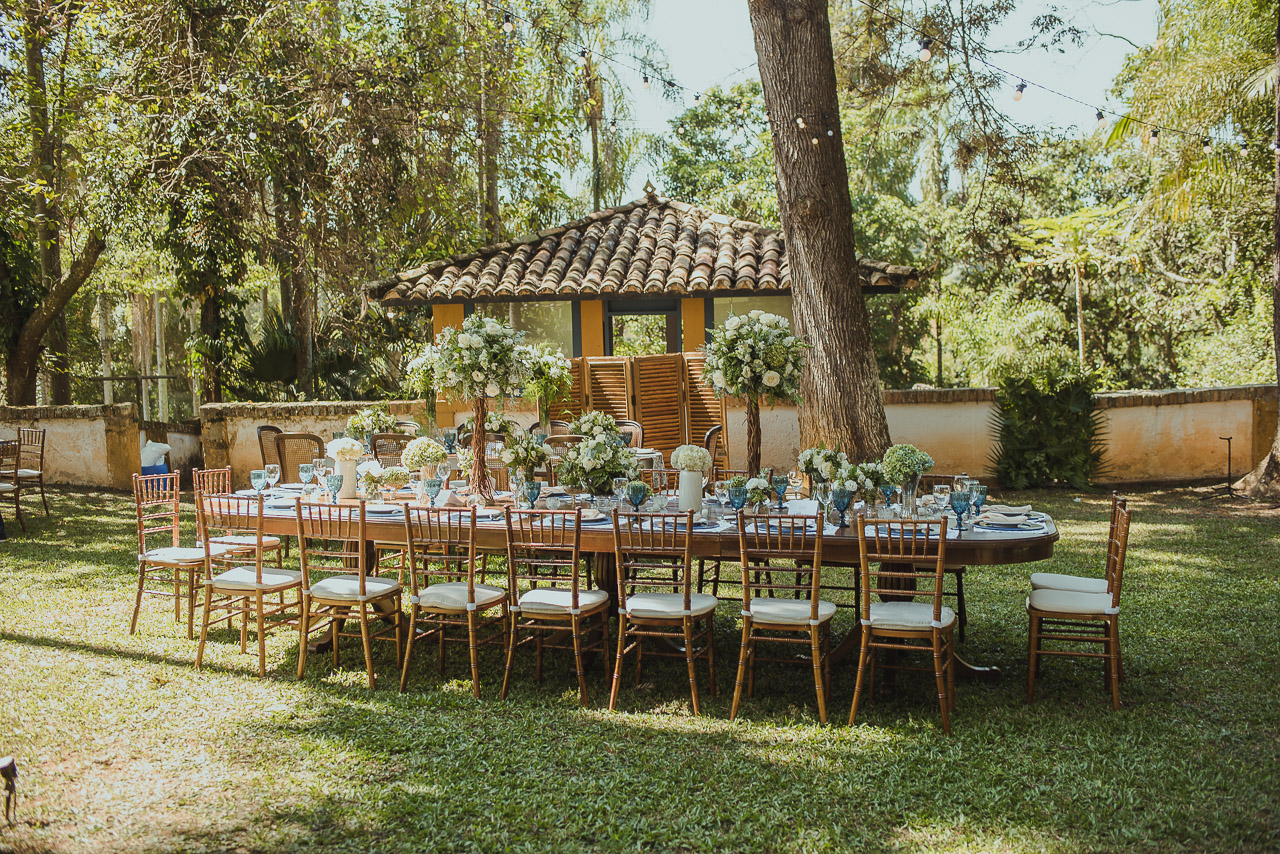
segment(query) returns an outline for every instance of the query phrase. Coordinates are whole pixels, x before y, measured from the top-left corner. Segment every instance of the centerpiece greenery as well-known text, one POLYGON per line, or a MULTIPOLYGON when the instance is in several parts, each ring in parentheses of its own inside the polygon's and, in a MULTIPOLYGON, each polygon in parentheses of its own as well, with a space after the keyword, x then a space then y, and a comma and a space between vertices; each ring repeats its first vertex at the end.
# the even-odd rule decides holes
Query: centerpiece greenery
POLYGON ((429 466, 436 465, 446 460, 448 455, 443 445, 429 437, 419 437, 410 441, 405 447, 402 453, 402 464, 411 469, 424 469, 429 466))
POLYGON ((525 396, 532 397, 536 400, 538 411, 538 425, 545 430, 549 428, 550 412, 551 404, 569 390, 572 384, 572 365, 559 349, 546 344, 521 347, 522 356, 529 368, 529 377, 525 386, 525 396))
POLYGON ((546 465, 550 458, 550 452, 544 444, 531 434, 523 431, 518 431, 507 438, 506 445, 500 457, 507 467, 519 470, 527 481, 533 481, 538 468, 546 465))
POLYGON ((588 437, 608 435, 621 436, 616 421, 610 414, 594 410, 583 413, 569 423, 568 429, 570 434, 588 437))
POLYGON ((761 454, 760 403, 762 399, 771 405, 781 402, 800 402, 800 375, 804 364, 804 350, 809 346, 791 333, 787 318, 753 309, 745 315, 731 315, 722 326, 712 331, 711 339, 704 347, 706 358, 702 381, 712 388, 717 396, 733 395, 745 397, 747 406, 747 467, 749 471, 759 471, 761 454))
POLYGON ((375 433, 390 432, 396 427, 396 420, 383 405, 374 405, 361 410, 349 418, 347 422, 347 432, 363 436, 370 436, 375 433))
POLYGON ((827 448, 821 444, 816 447, 807 449, 800 453, 798 459, 798 466, 815 483, 822 483, 834 480, 838 472, 848 465, 848 460, 845 453, 827 448))
POLYGON ((594 495, 606 495, 612 492, 612 482, 615 477, 637 478, 639 474, 637 459, 633 451, 615 441, 616 434, 601 433, 589 436, 579 443, 566 447, 556 468, 557 476, 562 483, 581 485, 594 495))
POLYGON ((920 476, 934 467, 933 457, 911 444, 896 444, 887 449, 882 459, 881 464, 885 478, 889 483, 901 484, 903 491, 902 501, 904 514, 915 516, 915 496, 920 476))

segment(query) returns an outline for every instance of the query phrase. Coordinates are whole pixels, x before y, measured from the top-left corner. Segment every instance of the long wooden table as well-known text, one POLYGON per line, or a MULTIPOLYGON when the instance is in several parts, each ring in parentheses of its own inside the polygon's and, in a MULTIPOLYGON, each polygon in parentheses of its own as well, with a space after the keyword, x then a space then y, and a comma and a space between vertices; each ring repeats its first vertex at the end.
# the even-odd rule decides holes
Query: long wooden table
MULTIPOLYGON (((1060 535, 1051 517, 1045 516, 1043 531, 986 531, 969 529, 947 540, 947 565, 965 567, 1016 564, 1040 561, 1051 557, 1060 535)), ((691 549, 695 557, 736 562, 741 558, 737 527, 719 532, 694 530, 691 549)), ((861 563, 856 528, 852 524, 833 533, 823 533, 822 548, 824 565, 855 566, 861 563)), ((366 534, 370 543, 403 544, 405 528, 402 515, 385 518, 366 515, 366 534)), ((611 557, 614 550, 613 529, 609 523, 583 524, 581 534, 583 552, 611 557)), ((497 550, 506 548, 507 538, 504 520, 500 517, 479 520, 477 524, 477 546, 497 550)), ((297 536, 297 513, 268 509, 264 513, 263 532, 278 536, 297 536)), ((957 672, 961 675, 979 678, 999 678, 999 668, 971 664, 957 655, 957 672)), ((857 635, 855 631, 849 633, 832 655, 838 660, 856 649, 857 635)))

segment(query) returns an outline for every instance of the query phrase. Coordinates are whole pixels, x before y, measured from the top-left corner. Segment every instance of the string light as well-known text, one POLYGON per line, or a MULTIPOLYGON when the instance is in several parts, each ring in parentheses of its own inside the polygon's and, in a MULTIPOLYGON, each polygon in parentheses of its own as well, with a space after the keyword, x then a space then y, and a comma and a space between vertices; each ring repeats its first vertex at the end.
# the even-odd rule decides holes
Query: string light
POLYGON ((806 125, 803 117, 798 116, 795 121, 800 129, 805 129, 806 125))
POLYGON ((650 89, 651 83, 650 79, 647 73, 642 75, 642 82, 645 89, 648 90, 650 89))
POLYGON ((1210 154, 1212 151, 1212 140, 1207 136, 1203 138, 1202 143, 1203 150, 1205 154, 1210 154))
POLYGON ((252 142, 257 140, 257 135, 255 131, 250 131, 248 135, 248 139, 252 142))
POLYGON ((380 142, 379 136, 374 135, 371 141, 373 146, 378 146, 380 142))
POLYGON ((1022 100, 1027 86, 1026 82, 1019 82, 1015 88, 1015 91, 1013 95, 1013 101, 1018 102, 1022 100))
POLYGON ((225 94, 228 90, 228 85, 224 82, 220 82, 217 87, 219 93, 225 94))
POLYGON ((587 52, 586 48, 582 48, 579 52, 576 62, 579 67, 585 67, 587 64, 587 52))
POLYGON ((1149 134, 1149 137, 1153 142, 1158 140, 1160 132, 1159 128, 1152 128, 1149 134))
POLYGON ((509 34, 514 31, 514 24, 510 13, 505 13, 502 25, 502 29, 505 33, 509 34))
POLYGON ((610 132, 617 132, 617 126, 616 119, 610 121, 609 128, 610 132))
POLYGON ((682 121, 678 126, 676 130, 677 134, 682 135, 684 134, 686 129, 685 125, 682 121))
POLYGON ((918 41, 920 49, 919 54, 919 59, 923 62, 929 62, 933 55, 931 49, 933 41, 930 37, 925 36, 918 41))
POLYGON ((1247 155, 1248 143, 1242 140, 1239 145, 1239 153, 1242 157, 1247 155))
POLYGON ((1096 117, 1097 127, 1100 129, 1104 129, 1107 127, 1108 121, 1102 110, 1096 110, 1096 117))
POLYGON ((817 145, 819 141, 819 139, 816 135, 811 137, 811 142, 812 144, 817 145))
POLYGON ((348 95, 344 93, 341 100, 341 104, 344 108, 350 106, 351 101, 348 95))
POLYGON ((694 106, 696 107, 700 106, 701 102, 701 93, 696 93, 694 99, 694 106))

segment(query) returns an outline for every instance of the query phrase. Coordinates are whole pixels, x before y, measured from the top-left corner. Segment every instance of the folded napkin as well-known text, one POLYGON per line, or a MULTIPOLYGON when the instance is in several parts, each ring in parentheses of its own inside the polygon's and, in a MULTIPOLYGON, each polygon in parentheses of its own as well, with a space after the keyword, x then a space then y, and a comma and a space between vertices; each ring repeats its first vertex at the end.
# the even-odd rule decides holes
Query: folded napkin
POLYGON ((1030 517, 1024 513, 1006 513, 993 510, 989 510, 975 517, 974 521, 979 522, 983 522, 1001 525, 1016 525, 1028 522, 1030 517))
POLYGON ((789 515, 817 515, 821 514, 821 507, 818 501, 810 499, 793 499, 785 503, 789 515))
POLYGON ((468 502, 465 496, 461 495, 456 489, 449 489, 441 492, 437 498, 436 506, 460 508, 468 506, 468 502))
POLYGON ((986 510, 991 512, 1008 515, 1024 515, 1030 513, 1032 508, 1030 504, 1016 506, 1012 506, 999 504, 988 504, 986 510))

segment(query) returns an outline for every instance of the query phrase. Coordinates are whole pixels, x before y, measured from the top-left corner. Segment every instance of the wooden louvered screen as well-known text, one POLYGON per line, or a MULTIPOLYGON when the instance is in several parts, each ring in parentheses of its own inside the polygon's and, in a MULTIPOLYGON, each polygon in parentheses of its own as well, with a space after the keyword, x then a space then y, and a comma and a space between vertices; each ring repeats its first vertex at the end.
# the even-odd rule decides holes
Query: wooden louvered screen
MULTIPOLYGON (((683 354, 685 395, 687 416, 688 443, 701 445, 707 431, 717 424, 724 425, 726 420, 725 399, 716 397, 711 388, 703 384, 702 379, 705 356, 698 352, 683 354)), ((717 457, 714 461, 720 467, 730 467, 726 425, 721 434, 717 457)))
POLYGON ((570 359, 572 379, 572 384, 568 391, 550 406, 550 418, 554 420, 571 421, 586 410, 584 402, 582 375, 584 370, 585 359, 580 357, 570 359))
POLYGON ((632 405, 631 366, 629 357, 599 357, 586 359, 586 392, 585 409, 604 412, 618 419, 631 419, 632 405))
POLYGON ((633 361, 633 388, 635 392, 634 419, 643 426, 645 446, 662 452, 664 458, 669 460, 671 452, 678 446, 686 443, 688 434, 684 390, 684 359, 682 354, 636 356, 633 361))

